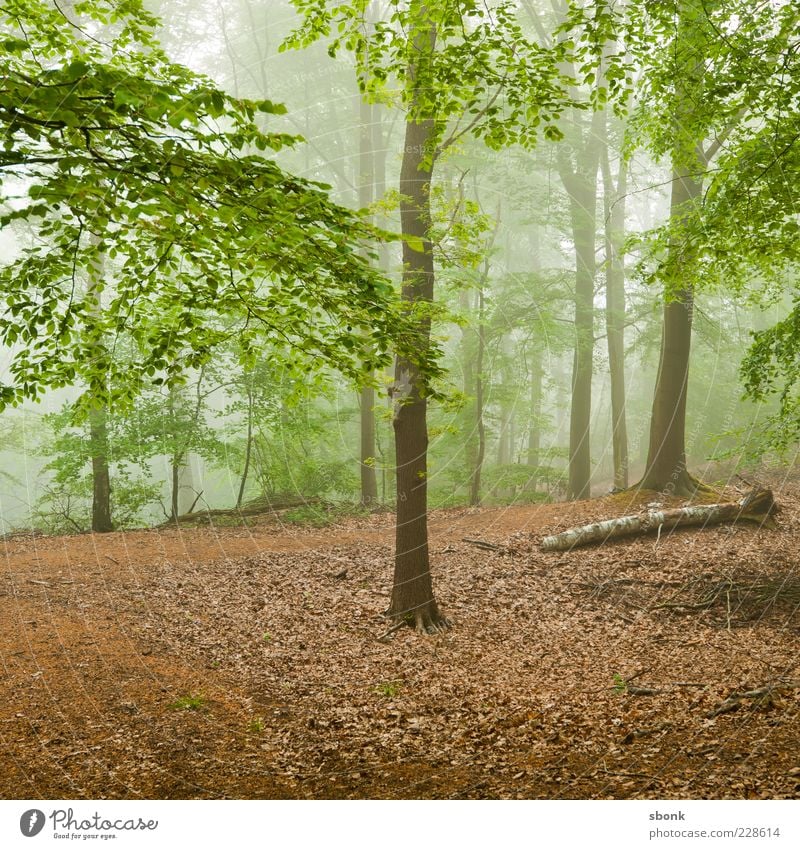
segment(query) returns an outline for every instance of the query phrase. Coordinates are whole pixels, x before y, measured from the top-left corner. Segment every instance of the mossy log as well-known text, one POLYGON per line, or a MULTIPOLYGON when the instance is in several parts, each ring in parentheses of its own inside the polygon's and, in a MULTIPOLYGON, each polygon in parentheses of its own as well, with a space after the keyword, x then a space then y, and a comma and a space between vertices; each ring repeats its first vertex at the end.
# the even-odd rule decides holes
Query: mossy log
POLYGON ((706 505, 697 505, 665 510, 652 510, 639 514, 607 520, 580 527, 573 528, 558 534, 545 537, 540 546, 542 551, 564 551, 581 546, 604 543, 610 540, 673 529, 677 527, 700 526, 745 520, 772 526, 771 516, 778 509, 771 490, 756 488, 739 501, 706 505))

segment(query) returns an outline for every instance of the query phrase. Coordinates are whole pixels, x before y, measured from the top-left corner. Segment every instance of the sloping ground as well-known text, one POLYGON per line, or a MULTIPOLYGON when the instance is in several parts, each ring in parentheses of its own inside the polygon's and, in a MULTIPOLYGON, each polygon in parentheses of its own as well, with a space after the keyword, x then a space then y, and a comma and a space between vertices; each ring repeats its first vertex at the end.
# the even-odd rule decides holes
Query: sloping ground
MULTIPOLYGON (((382 797, 697 798, 796 797, 800 792, 800 672, 797 648, 800 631, 800 504, 792 492, 778 492, 783 508, 777 531, 748 526, 681 532, 562 554, 541 554, 540 537, 575 524, 632 511, 628 495, 572 504, 439 512, 432 517, 432 550, 437 596, 456 627, 448 634, 426 639, 404 629, 379 643, 391 581, 392 517, 384 515, 308 532, 268 522, 249 529, 202 529, 8 540, 0 567, 0 795, 6 798, 382 797), (463 537, 495 543, 496 552, 462 542, 463 537)), ((640 496, 634 509, 655 496, 640 496)))

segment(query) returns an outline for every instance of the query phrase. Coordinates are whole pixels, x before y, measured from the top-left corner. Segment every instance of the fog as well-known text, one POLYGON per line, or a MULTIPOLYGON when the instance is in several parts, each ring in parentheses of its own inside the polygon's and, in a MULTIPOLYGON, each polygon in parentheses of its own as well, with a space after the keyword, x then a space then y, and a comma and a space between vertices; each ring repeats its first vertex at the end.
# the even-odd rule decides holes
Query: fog
MULTIPOLYGON (((608 269, 617 250, 625 303, 615 308, 621 342, 626 438, 625 485, 633 485, 645 475, 662 335, 665 283, 652 275, 652 234, 669 223, 673 163, 631 130, 640 93, 645 104, 655 95, 645 85, 648 69, 639 66, 624 110, 564 109, 553 135, 491 147, 468 127, 471 113, 450 112, 442 136, 454 140, 438 157, 430 191, 437 305, 432 332, 441 349, 442 372, 428 410, 428 489, 431 508, 464 504, 510 504, 608 493, 623 479, 615 467, 609 334, 608 269), (590 449, 590 488, 575 492, 568 472, 577 441, 570 433, 576 384, 576 277, 583 270, 592 288, 589 419, 583 432, 590 449), (576 239, 588 240, 594 266, 582 261, 576 239), (622 208, 621 231, 611 232, 613 211, 622 208), (571 174, 592 202, 568 185, 571 174)), ((250 377, 223 348, 205 368, 187 368, 182 389, 148 388, 129 410, 108 410, 108 454, 115 528, 151 525, 193 510, 229 508, 257 499, 355 505, 365 501, 359 477, 364 464, 375 470, 378 503, 393 506, 396 491, 390 367, 374 375, 375 393, 364 395, 352 381, 320 361, 320 375, 305 385, 293 371, 273 362, 268 334, 250 377), (366 417, 374 419, 374 451, 365 458, 360 441, 366 417)), ((286 114, 258 114, 262 130, 302 137, 273 155, 284 171, 328 186, 333 201, 355 210, 369 205, 371 220, 389 233, 401 233, 399 193, 406 115, 401 83, 391 79, 371 100, 358 90, 356 58, 343 47, 335 58, 328 55, 329 35, 302 49, 280 49, 301 20, 291 3, 272 0, 148 4, 162 22, 157 35, 168 58, 208 77, 230 95, 285 104, 286 114)), ((760 429, 778 411, 776 398, 746 399, 739 367, 756 331, 773 326, 791 307, 793 272, 785 273, 785 286, 764 296, 756 275, 738 286, 706 285, 701 272, 685 267, 695 291, 685 430, 686 462, 696 477, 713 484, 792 467, 793 449, 778 456, 760 429)), ((88 530, 92 523, 92 455, 86 422, 70 419, 70 407, 87 389, 79 380, 74 386, 44 391, 40 402, 5 408, 0 509, 4 531, 34 527, 49 531, 88 530)), ((557 24, 550 4, 522 2, 517 9, 520 28, 533 39, 557 24)), ((373 246, 372 262, 399 288, 403 269, 400 239, 373 246)), ((23 223, 3 228, 0 245, 6 264, 38 235, 23 223)), ((3 381, 20 342, 3 348, 3 381)), ((574 96, 588 105, 592 85, 582 83, 574 96)), ((374 2, 368 11, 373 23, 389 12, 374 2)))

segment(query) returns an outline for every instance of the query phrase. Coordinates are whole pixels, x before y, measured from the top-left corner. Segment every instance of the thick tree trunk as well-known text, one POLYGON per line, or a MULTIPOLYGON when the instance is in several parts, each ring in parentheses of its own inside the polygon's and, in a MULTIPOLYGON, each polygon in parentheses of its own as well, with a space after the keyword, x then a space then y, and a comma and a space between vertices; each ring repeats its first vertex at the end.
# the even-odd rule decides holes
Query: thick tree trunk
POLYGON ((197 470, 197 455, 187 450, 183 456, 179 466, 178 493, 178 506, 179 516, 190 512, 199 500, 198 489, 199 481, 194 477, 197 470))
POLYGON ((606 322, 610 377, 614 488, 620 490, 628 487, 628 452, 626 418, 625 362, 624 343, 625 309, 624 267, 622 253, 625 234, 625 200, 627 189, 627 163, 621 158, 617 183, 613 181, 608 154, 607 138, 602 161, 606 231, 606 322))
POLYGON ((701 484, 688 473, 686 460, 685 429, 693 307, 693 280, 696 268, 696 256, 681 231, 701 202, 703 175, 708 165, 702 146, 703 139, 692 135, 693 116, 702 101, 704 68, 704 28, 707 24, 705 8, 689 0, 678 0, 678 28, 674 49, 678 71, 673 120, 674 141, 672 155, 673 164, 670 221, 673 235, 661 273, 665 288, 661 351, 653 404, 646 469, 639 486, 681 495, 693 493, 701 484))
MULTIPOLYGON (((470 400, 466 403, 463 411, 464 457, 465 480, 470 494, 478 450, 478 443, 475 412, 476 408, 475 399, 475 359, 477 348, 477 329, 469 322, 462 327, 460 350, 462 377, 462 391, 465 398, 470 400)), ((468 316, 471 312, 470 292, 466 288, 461 290, 459 297, 460 308, 463 316, 468 316)))
POLYGON ((375 392, 372 386, 364 386, 360 392, 360 440, 361 504, 366 507, 373 506, 378 502, 378 493, 376 472, 375 468, 376 456, 375 415, 374 411, 375 401, 375 392))
POLYGON ((661 511, 651 510, 645 513, 612 519, 570 529, 559 534, 545 537, 539 547, 544 551, 563 551, 591 544, 601 544, 618 538, 668 530, 678 527, 701 526, 744 520, 755 521, 761 524, 769 522, 769 518, 777 508, 770 490, 755 489, 739 502, 698 505, 661 511))
MULTIPOLYGON (((108 456, 109 452, 107 418, 107 410, 104 405, 95 409, 90 413, 89 422, 92 474, 92 532, 104 533, 113 531, 111 504, 111 488, 108 456)), ((98 315, 101 309, 99 289, 104 272, 104 263, 102 255, 96 255, 91 262, 87 295, 93 312, 98 315)), ((99 237, 91 236, 91 242, 94 247, 99 246, 99 237)))
MULTIPOLYGON (((427 400, 421 391, 421 379, 416 363, 400 355, 396 361, 393 420, 396 449, 397 501, 395 566, 393 591, 388 615, 397 620, 405 620, 419 631, 429 633, 448 626, 437 607, 433 592, 428 545, 427 520, 427 400)), ((431 224, 430 189, 433 166, 434 120, 408 118, 406 125, 405 140, 400 179, 402 233, 413 238, 403 241, 403 263, 402 299, 411 307, 432 301, 434 282, 433 254, 429 234, 431 224)), ((424 351, 430 343, 430 318, 421 318, 418 323, 419 347, 424 351)))
MULTIPOLYGON (((645 472, 639 487, 681 495, 690 494, 697 489, 698 483, 687 471, 685 447, 685 425, 693 311, 692 260, 687 256, 679 258, 673 255, 681 250, 673 244, 668 261, 668 267, 679 266, 681 274, 686 282, 673 293, 667 293, 663 312, 662 343, 652 411, 648 454, 645 472)), ((682 167, 673 173, 671 205, 671 218, 677 227, 701 197, 702 180, 682 167)), ((694 174, 701 169, 699 164, 694 174)))
POLYGON ((248 386, 248 401, 247 424, 245 452, 244 465, 240 482, 235 508, 241 507, 251 464, 253 436, 252 434, 253 418, 253 406, 254 402, 253 391, 253 386, 248 386))
POLYGON ((180 515, 179 502, 180 474, 180 462, 178 458, 173 457, 171 463, 171 517, 174 521, 180 515))
POLYGON ((596 269, 595 246, 596 233, 597 177, 599 163, 601 132, 605 118, 600 111, 594 113, 589 126, 581 130, 576 112, 576 132, 582 135, 577 145, 577 153, 573 158, 563 144, 558 148, 558 166, 560 178, 569 198, 571 227, 575 251, 575 341, 571 387, 570 434, 567 497, 572 500, 589 498, 591 494, 591 413, 594 334, 594 284, 596 269))

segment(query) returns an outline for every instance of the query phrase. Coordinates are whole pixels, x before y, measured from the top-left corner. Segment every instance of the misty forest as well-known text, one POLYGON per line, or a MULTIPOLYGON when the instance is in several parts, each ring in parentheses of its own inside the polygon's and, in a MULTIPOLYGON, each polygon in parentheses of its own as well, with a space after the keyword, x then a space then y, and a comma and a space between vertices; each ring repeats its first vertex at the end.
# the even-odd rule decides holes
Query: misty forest
POLYGON ((800 420, 800 6, 785 0, 0 0, 0 525, 5 553, 0 584, 1 791, 3 798, 796 798, 800 793, 800 476, 795 472, 800 420))

